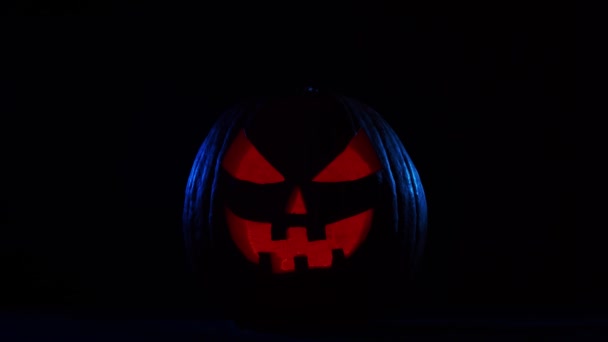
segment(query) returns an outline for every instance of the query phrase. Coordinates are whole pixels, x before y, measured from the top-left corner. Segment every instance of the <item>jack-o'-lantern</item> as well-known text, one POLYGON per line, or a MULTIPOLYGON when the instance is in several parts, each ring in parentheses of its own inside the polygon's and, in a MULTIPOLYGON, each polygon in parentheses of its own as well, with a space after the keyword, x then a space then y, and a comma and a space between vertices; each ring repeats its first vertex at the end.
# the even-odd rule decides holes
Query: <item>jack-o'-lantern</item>
MULTIPOLYGON (((215 291, 240 292, 245 288, 256 287, 266 291, 265 303, 290 301, 284 297, 298 286, 305 295, 301 296, 300 304, 328 293, 324 285, 354 274, 360 275, 359 280, 386 274, 403 274, 415 264, 420 254, 426 230, 426 203, 418 173, 395 132, 374 110, 351 98, 311 91, 300 94, 247 100, 225 112, 212 129, 201 147, 193 165, 187 187, 184 214, 184 235, 191 259, 197 270, 205 274, 205 280, 223 283, 215 291), (254 274, 264 274, 264 282, 253 282, 254 274)), ((360 284, 345 284, 339 285, 358 290, 360 284)))

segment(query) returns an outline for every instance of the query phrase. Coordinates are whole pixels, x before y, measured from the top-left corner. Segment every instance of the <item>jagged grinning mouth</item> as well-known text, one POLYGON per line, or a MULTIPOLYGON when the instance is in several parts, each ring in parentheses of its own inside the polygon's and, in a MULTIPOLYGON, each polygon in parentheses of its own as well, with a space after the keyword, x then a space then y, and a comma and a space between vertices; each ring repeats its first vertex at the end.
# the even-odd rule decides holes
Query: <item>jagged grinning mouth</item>
POLYGON ((287 238, 283 240, 271 240, 271 223, 246 220, 238 216, 226 207, 225 212, 230 233, 234 242, 247 259, 255 263, 260 261, 259 253, 270 253, 273 272, 279 273, 291 272, 295 270, 294 258, 300 256, 307 256, 308 268, 327 268, 332 266, 333 259, 332 250, 341 249, 347 259, 356 250, 366 237, 371 225, 373 214, 373 209, 369 209, 360 213, 329 224, 325 226, 326 240, 308 241, 305 227, 289 227, 286 234, 287 238))

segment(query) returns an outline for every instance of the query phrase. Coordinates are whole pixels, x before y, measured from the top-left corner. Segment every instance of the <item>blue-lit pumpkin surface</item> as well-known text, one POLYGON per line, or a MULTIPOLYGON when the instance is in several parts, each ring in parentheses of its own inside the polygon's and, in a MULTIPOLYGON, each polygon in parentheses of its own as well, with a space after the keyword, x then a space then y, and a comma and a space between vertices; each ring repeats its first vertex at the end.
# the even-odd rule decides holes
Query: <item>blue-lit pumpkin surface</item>
POLYGON ((205 273, 207 279, 220 277, 238 283, 247 282, 248 275, 265 274, 268 279, 298 279, 314 287, 324 282, 323 277, 344 271, 368 277, 389 273, 406 273, 416 264, 424 244, 427 218, 425 196, 419 176, 399 137, 375 110, 349 97, 316 92, 306 92, 294 95, 256 98, 245 100, 226 111, 210 130, 195 159, 187 185, 184 212, 184 236, 191 260, 196 270, 205 273))

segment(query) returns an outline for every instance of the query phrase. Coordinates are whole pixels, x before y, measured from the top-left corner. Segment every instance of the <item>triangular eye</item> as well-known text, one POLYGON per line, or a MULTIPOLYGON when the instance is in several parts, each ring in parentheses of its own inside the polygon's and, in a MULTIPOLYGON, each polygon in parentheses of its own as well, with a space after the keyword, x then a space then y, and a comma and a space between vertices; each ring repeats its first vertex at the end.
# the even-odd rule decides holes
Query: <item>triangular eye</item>
POLYGON ((222 163, 222 167, 235 178, 241 180, 261 184, 278 183, 284 181, 284 177, 265 159, 250 141, 243 130, 241 130, 227 151, 222 163))
POLYGON ((344 150, 312 180, 315 182, 339 182, 356 180, 370 175, 378 171, 382 167, 368 137, 363 130, 359 131, 344 150))

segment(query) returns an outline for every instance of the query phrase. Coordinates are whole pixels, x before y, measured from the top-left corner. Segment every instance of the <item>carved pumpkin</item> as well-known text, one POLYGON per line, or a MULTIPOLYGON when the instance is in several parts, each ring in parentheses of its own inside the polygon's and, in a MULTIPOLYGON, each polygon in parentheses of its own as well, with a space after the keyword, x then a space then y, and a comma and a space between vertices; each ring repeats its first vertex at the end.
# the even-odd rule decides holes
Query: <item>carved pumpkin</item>
MULTIPOLYGON (((184 236, 195 270, 205 273, 206 281, 222 279, 224 286, 248 287, 242 283, 253 274, 267 274, 264 287, 274 281, 283 285, 272 288, 290 291, 283 279, 297 279, 311 286, 321 274, 333 274, 345 270, 370 278, 385 273, 401 274, 415 264, 424 242, 426 223, 426 203, 419 176, 397 135, 375 111, 353 99, 342 96, 313 92, 296 95, 247 100, 224 113, 207 136, 195 160, 187 186, 184 214, 184 236)), ((313 297, 324 289, 309 290, 313 297)))

